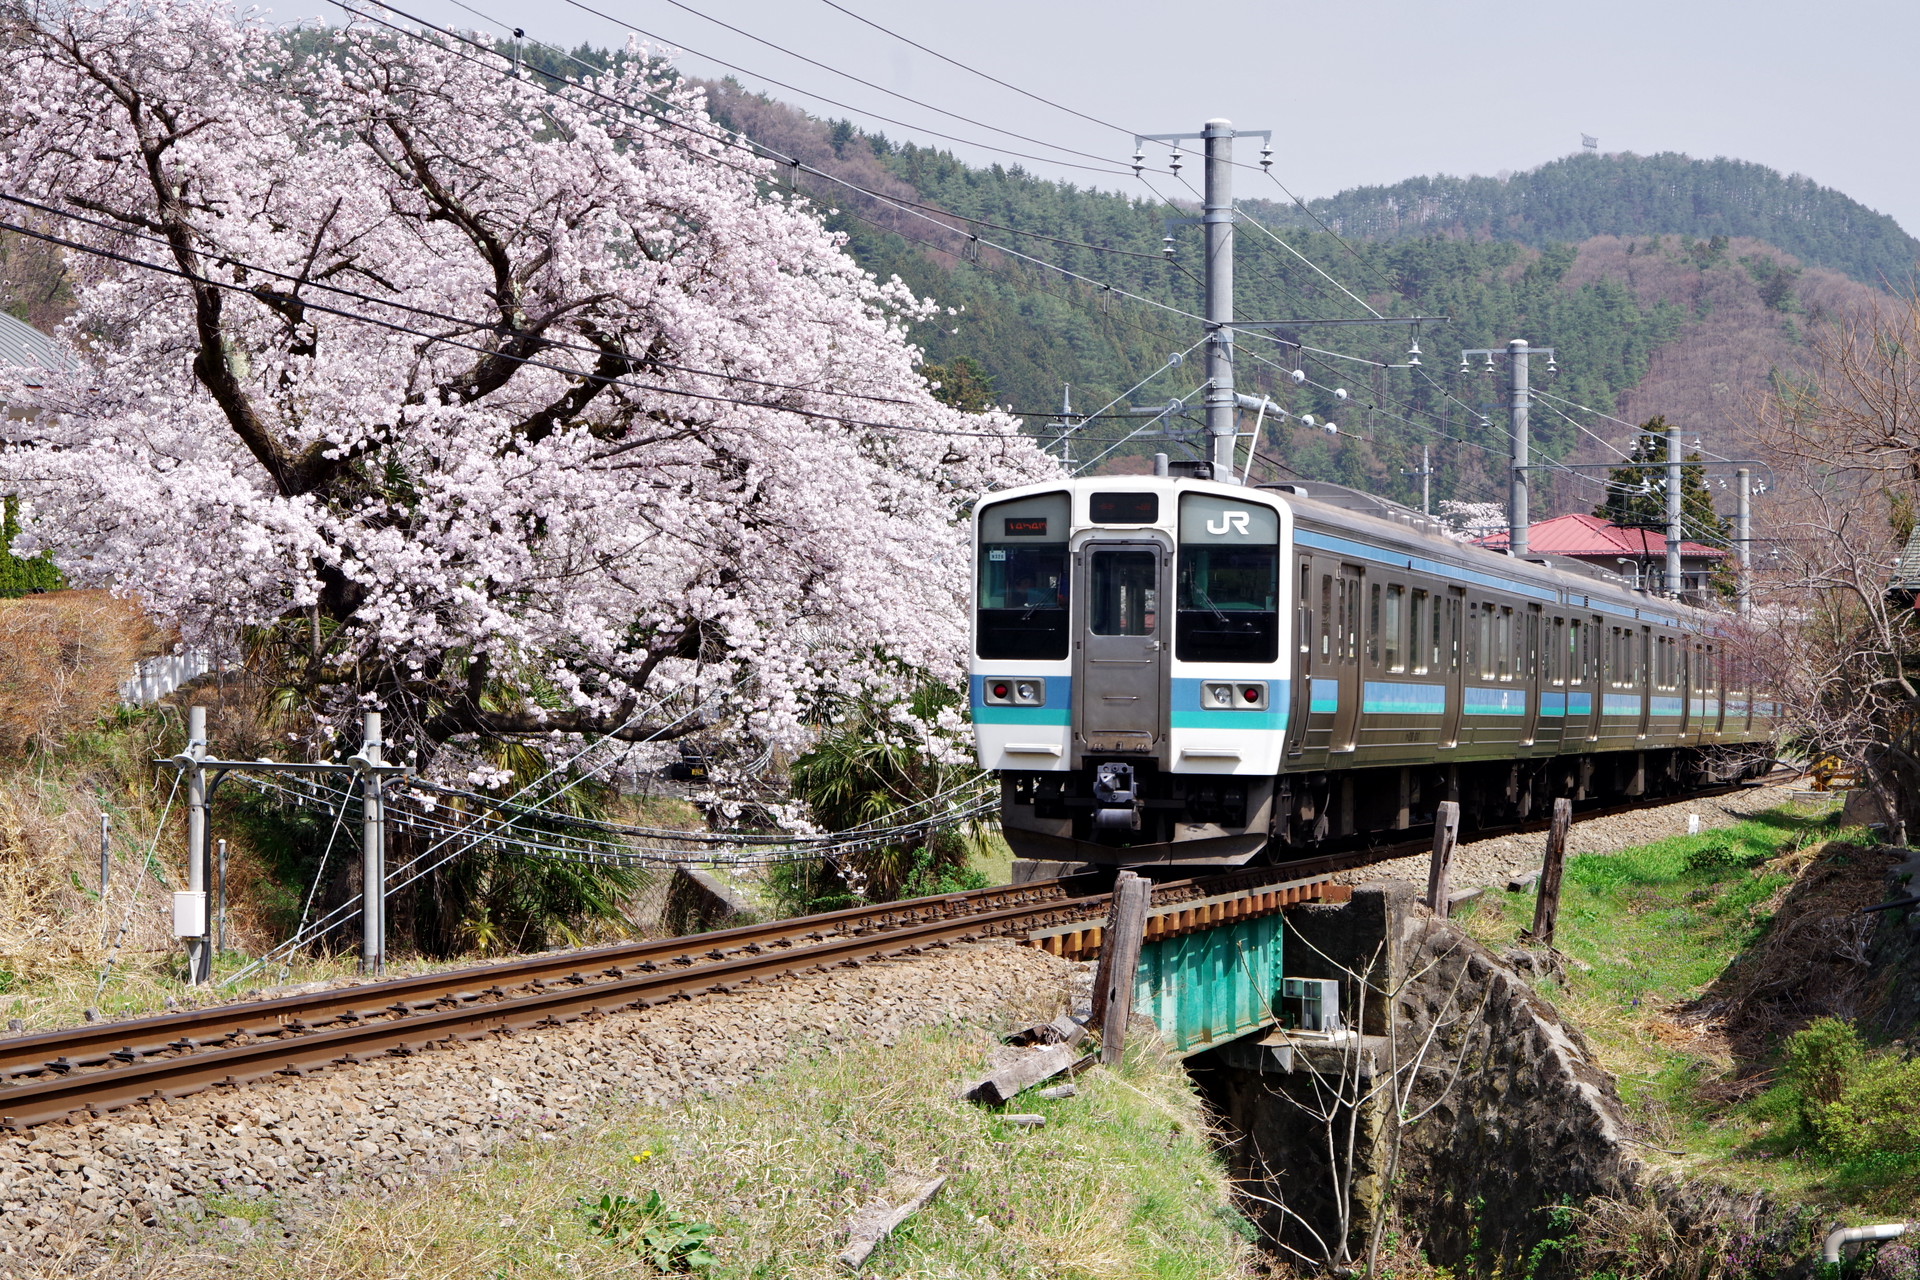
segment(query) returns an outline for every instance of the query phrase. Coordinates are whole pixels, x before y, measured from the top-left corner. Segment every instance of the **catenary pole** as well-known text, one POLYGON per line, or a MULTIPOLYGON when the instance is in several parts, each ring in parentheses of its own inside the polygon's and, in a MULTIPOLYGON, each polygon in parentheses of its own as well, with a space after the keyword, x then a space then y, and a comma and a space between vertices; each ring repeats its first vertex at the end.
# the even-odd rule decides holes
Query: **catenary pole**
POLYGON ((1512 462, 1509 502, 1510 554, 1516 557, 1528 556, 1530 550, 1528 472, 1530 463, 1528 437, 1529 391, 1529 345, 1526 339, 1517 338, 1509 341, 1510 425, 1512 444, 1512 462))
POLYGON ((184 937, 188 960, 188 981, 194 985, 202 985, 211 980, 211 955, 206 928, 208 876, 208 797, 205 761, 207 754, 207 712, 204 706, 189 707, 187 756, 188 828, 188 889, 187 914, 183 917, 176 907, 176 930, 184 937))
POLYGON ((1676 598, 1681 594, 1683 586, 1681 549, 1682 505, 1682 465, 1680 455, 1680 432, 1677 426, 1669 424, 1666 434, 1667 459, 1666 514, 1666 593, 1676 598))
POLYGON ((1204 213, 1206 253, 1206 301, 1208 378, 1207 411, 1212 478, 1223 483, 1233 481, 1237 400, 1233 372, 1234 271, 1234 212, 1232 196, 1233 127, 1226 119, 1212 119, 1204 127, 1205 152, 1204 213))
POLYGON ((363 819, 363 895, 362 916, 363 932, 361 971, 370 975, 379 975, 383 970, 385 934, 384 906, 385 868, 384 845, 383 778, 378 770, 382 762, 382 720, 380 712, 368 710, 365 714, 362 751, 351 763, 362 771, 363 819))
POLYGON ((1750 511, 1751 472, 1746 468, 1737 468, 1736 472, 1737 500, 1735 523, 1735 550, 1737 558, 1737 594, 1738 612, 1742 615, 1750 614, 1752 581, 1750 511))

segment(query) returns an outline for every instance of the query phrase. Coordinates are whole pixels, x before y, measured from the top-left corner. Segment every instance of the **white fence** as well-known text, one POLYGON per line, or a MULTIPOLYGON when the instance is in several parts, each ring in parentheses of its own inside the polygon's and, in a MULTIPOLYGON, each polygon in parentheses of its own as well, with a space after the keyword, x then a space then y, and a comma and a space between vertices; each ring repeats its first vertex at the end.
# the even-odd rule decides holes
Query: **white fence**
POLYGON ((119 687, 121 702, 126 705, 135 706, 154 702, 211 669, 211 659, 205 650, 188 650, 182 653, 155 657, 143 660, 136 665, 133 677, 120 683, 119 687))

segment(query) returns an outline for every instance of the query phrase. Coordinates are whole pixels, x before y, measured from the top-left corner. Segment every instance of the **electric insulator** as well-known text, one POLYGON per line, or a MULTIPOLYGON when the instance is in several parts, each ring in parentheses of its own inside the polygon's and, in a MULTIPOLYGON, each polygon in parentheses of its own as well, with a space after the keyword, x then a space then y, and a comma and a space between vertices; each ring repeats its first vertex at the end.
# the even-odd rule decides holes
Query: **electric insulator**
POLYGON ((1270 143, 1262 147, 1260 164, 1263 170, 1270 171, 1273 160, 1273 149, 1270 143))
POLYGON ((1145 156, 1143 151, 1137 148, 1131 159, 1132 167, 1137 177, 1141 175, 1144 167, 1145 156))

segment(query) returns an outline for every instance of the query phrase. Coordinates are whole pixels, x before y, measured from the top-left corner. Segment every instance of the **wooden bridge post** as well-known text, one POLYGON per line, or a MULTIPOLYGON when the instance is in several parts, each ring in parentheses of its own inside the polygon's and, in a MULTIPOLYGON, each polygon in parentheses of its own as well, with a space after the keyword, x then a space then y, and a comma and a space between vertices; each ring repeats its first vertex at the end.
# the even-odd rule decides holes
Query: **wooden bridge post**
POLYGON ((1427 904, 1434 915, 1443 918, 1449 915, 1449 885, 1451 858, 1457 841, 1460 810, 1458 802, 1449 800, 1439 803, 1436 810, 1427 899, 1427 904))
POLYGON ((1133 872, 1121 871, 1112 894, 1112 912, 1095 978, 1091 1026, 1102 1033, 1102 1063, 1110 1065, 1120 1061, 1150 906, 1151 883, 1133 872))
POLYGON ((1556 926, 1567 839, 1571 821, 1571 800, 1566 798, 1555 799, 1552 821, 1544 854, 1534 922, 1531 934, 1536 945, 1552 948, 1556 926))

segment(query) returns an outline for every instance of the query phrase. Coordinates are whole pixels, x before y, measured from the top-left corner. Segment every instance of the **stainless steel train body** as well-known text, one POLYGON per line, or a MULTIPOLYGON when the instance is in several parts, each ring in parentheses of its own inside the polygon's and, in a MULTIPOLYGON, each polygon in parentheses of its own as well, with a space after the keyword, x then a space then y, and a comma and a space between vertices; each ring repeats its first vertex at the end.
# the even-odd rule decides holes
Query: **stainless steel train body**
POLYGON ((971 699, 979 763, 1002 778, 1004 834, 1021 858, 1130 865, 1222 866, 1429 824, 1439 800, 1460 800, 1468 827, 1524 818, 1562 795, 1580 801, 1678 791, 1760 769, 1776 709, 1751 689, 1728 651, 1728 617, 1631 591, 1609 573, 1500 555, 1446 538, 1415 512, 1333 485, 1248 488, 1177 477, 1107 477, 1056 482, 989 494, 978 503, 971 699))

